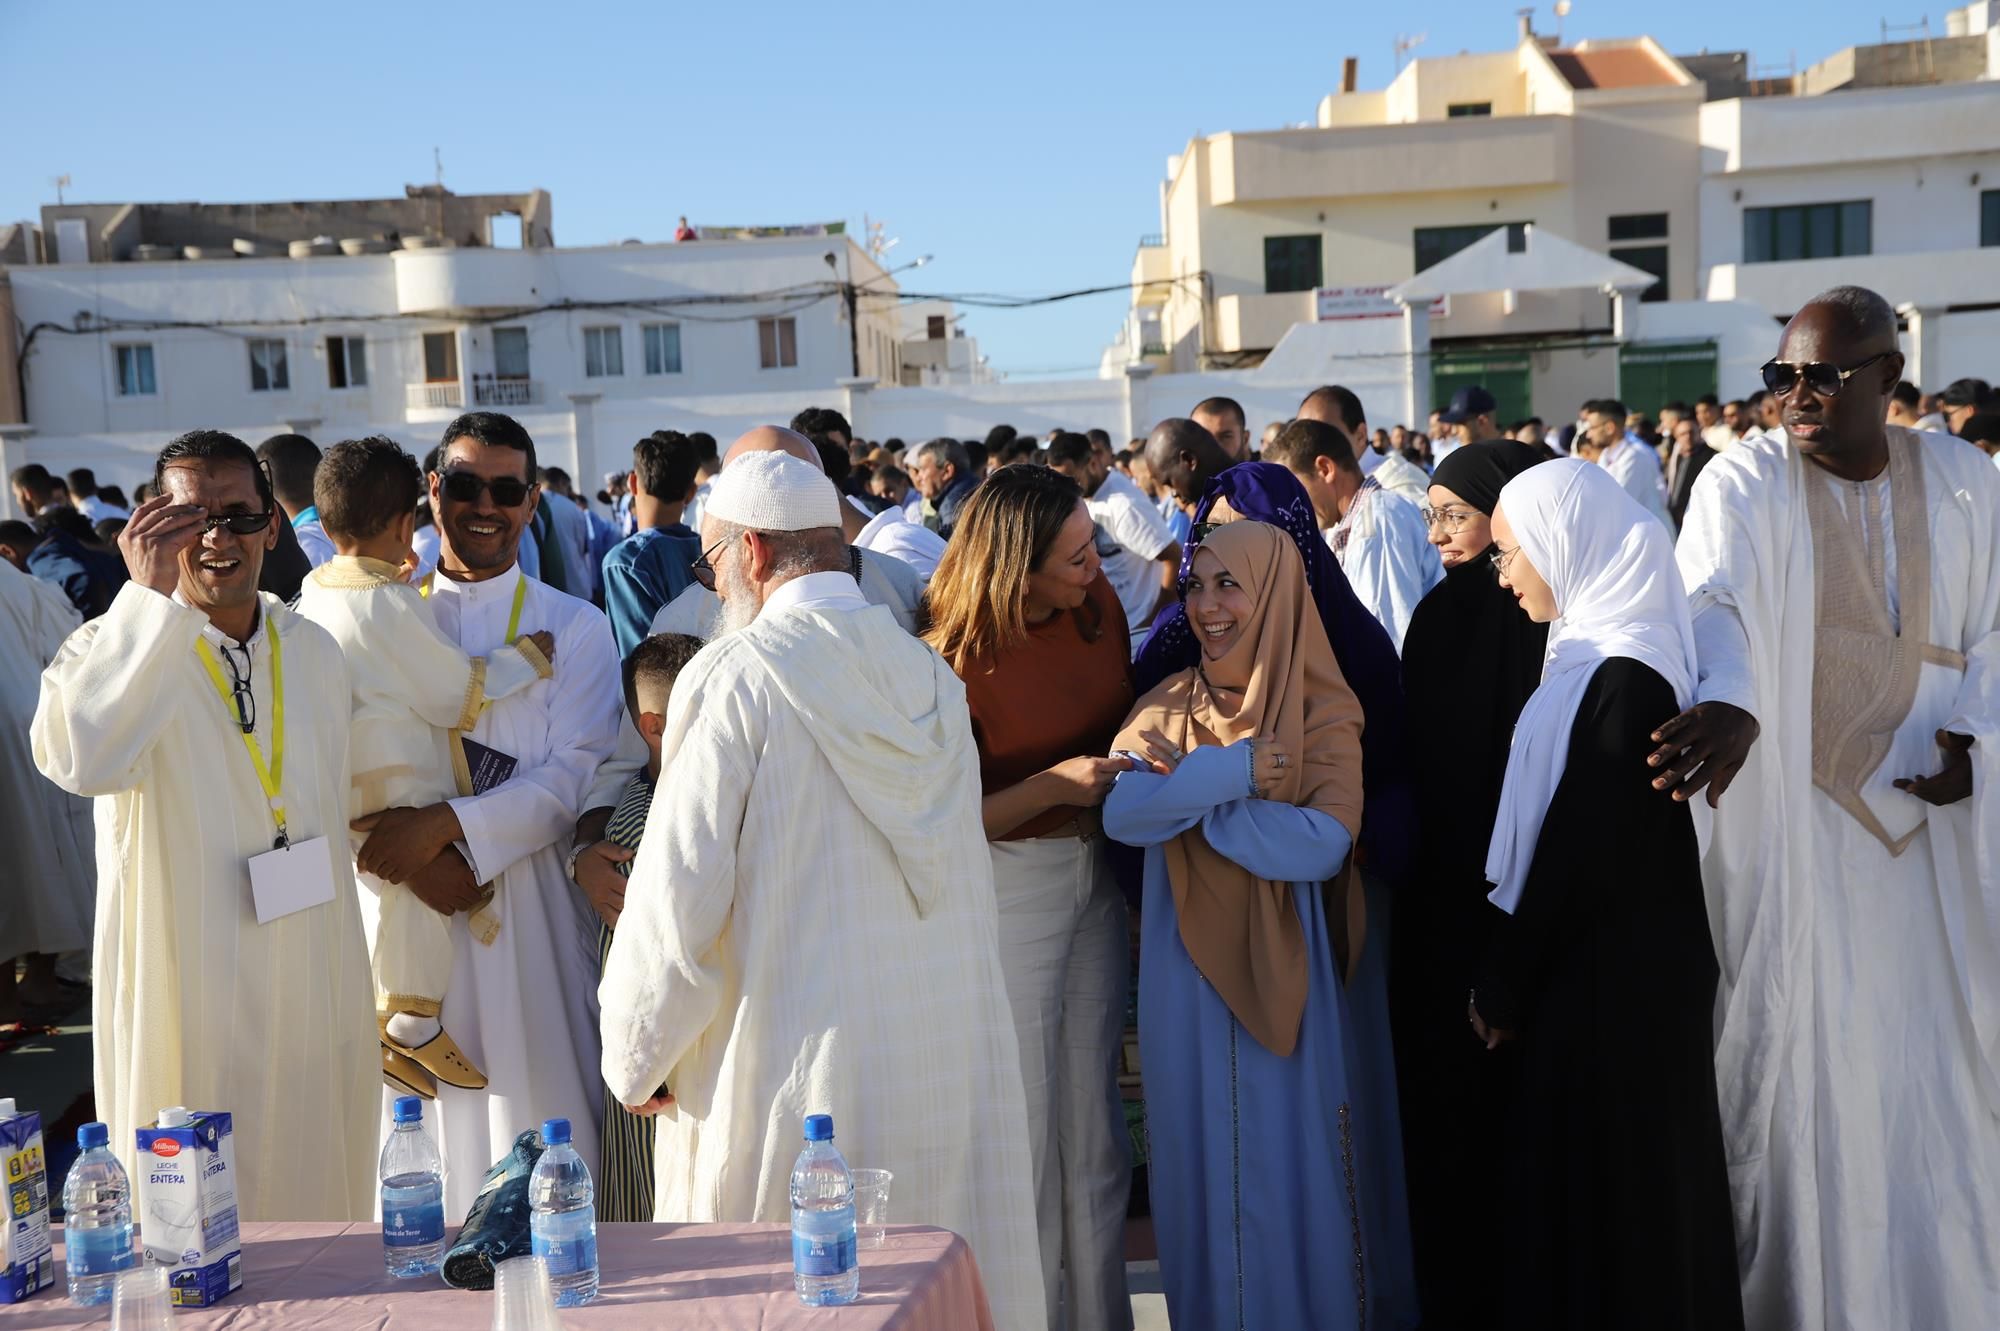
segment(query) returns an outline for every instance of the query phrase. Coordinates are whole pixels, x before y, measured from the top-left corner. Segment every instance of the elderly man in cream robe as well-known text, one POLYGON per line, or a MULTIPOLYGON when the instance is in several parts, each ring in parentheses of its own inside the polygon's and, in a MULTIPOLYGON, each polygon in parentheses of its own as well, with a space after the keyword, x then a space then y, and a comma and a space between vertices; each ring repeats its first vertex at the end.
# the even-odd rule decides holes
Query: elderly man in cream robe
POLYGON ((1656 785, 1686 799, 1707 783, 1715 806, 1703 871, 1720 963, 1718 1072, 1748 1324, 1791 1331, 1990 1327, 2000 1323, 2000 477, 1976 449, 1948 437, 1884 425, 1885 404, 1903 369, 1893 309, 1877 294, 1849 286, 1823 293, 1791 320, 1764 378, 1781 402, 1784 439, 1745 439, 1710 462, 1696 482, 1677 556, 1693 601, 1700 670, 1696 707, 1661 726, 1656 785))
POLYGON ((724 604, 724 633, 679 676, 666 720, 659 782, 601 985, 605 1084, 623 1103, 657 1113, 656 1219, 698 1221, 781 1221, 789 1217, 788 1182, 807 1114, 829 1112, 849 1163, 894 1171, 894 1219, 951 1228, 971 1243, 1000 1327, 1012 1331, 1045 1325, 1020 1063, 1000 968, 992 874, 980 821, 977 760, 962 686, 940 657, 862 597, 848 569, 836 492, 816 469, 782 452, 758 452, 730 464, 705 506, 703 538, 724 604))
POLYGON ((95 885, 89 803, 59 788, 35 771, 28 736, 38 697, 38 679, 82 618, 61 589, 0 559, 0 843, 7 846, 10 886, 0 894, 0 1025, 22 1020, 56 1019, 58 1008, 77 1005, 77 994, 65 991, 55 972, 59 956, 88 948, 91 938, 95 885), (15 959, 26 956, 27 980, 16 990, 15 959))
POLYGON ((96 1104, 113 1146, 131 1168, 136 1130, 171 1105, 233 1114, 238 1204, 244 1221, 366 1219, 373 1203, 379 1108, 371 977, 345 838, 349 786, 347 680, 339 648, 325 632, 256 590, 264 554, 275 541, 274 500, 254 452, 222 432, 196 431, 164 449, 154 473, 163 493, 139 507, 118 540, 132 576, 105 614, 78 629, 44 673, 31 738, 40 771, 70 793, 95 798, 100 899, 95 931, 94 1064, 96 1104))

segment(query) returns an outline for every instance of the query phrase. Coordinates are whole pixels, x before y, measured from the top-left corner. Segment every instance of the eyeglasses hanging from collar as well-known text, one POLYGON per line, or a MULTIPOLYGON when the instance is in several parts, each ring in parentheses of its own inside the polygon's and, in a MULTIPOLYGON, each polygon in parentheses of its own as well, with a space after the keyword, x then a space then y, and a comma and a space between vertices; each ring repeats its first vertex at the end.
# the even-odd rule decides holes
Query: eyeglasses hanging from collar
POLYGON ((254 734, 256 724, 256 709, 252 683, 252 655, 248 646, 234 647, 225 640, 220 644, 220 654, 231 675, 230 694, 236 710, 240 730, 246 735, 254 734), (237 661, 239 653, 242 659, 240 669, 237 661))

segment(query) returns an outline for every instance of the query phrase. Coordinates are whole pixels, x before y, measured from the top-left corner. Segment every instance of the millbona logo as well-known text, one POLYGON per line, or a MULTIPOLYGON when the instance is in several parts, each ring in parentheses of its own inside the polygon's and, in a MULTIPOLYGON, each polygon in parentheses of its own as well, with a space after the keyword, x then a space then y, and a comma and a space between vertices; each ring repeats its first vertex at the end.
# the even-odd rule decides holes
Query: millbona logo
POLYGON ((172 1158, 178 1155, 182 1149, 180 1142, 173 1138, 165 1136, 154 1137, 150 1147, 153 1153, 162 1158, 172 1158))

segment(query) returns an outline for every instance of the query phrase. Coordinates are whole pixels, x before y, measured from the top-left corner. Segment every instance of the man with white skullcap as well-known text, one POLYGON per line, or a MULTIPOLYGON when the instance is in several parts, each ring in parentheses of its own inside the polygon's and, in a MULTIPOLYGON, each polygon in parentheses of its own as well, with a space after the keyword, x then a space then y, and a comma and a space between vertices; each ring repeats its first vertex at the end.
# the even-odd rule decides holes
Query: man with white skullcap
POLYGON ((1019 1061, 1000 968, 991 865, 981 824, 978 761, 962 684, 939 656, 859 592, 842 537, 838 495, 820 471, 785 451, 753 451, 726 466, 704 507, 702 537, 726 628, 677 678, 665 718, 658 783, 600 988, 605 1084, 627 1106, 657 1115, 656 1220, 778 1222, 789 1218, 788 1182, 807 1114, 829 1113, 847 1158, 895 1173, 895 1220, 950 1228, 971 1242, 1000 1328, 1042 1328, 1045 1319, 1019 1061))

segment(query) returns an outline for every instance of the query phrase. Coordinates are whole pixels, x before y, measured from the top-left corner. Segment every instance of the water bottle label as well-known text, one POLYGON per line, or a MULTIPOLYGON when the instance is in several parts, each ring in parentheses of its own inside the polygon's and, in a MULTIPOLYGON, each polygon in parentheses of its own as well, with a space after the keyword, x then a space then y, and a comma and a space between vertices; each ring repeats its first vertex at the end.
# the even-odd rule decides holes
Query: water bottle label
POLYGON ((65 1231, 64 1242, 67 1273, 74 1277, 105 1275, 131 1268, 135 1263, 132 1247, 132 1232, 129 1226, 115 1226, 97 1229, 78 1229, 65 1231))
POLYGON ((552 1281, 596 1269, 598 1263, 594 1216, 588 1209, 566 1215, 554 1216, 534 1215, 531 1224, 531 1252, 545 1259, 552 1281))
POLYGON ((854 1207, 850 1206, 819 1212, 794 1211, 793 1250, 795 1274, 808 1276, 837 1276, 855 1268, 858 1263, 854 1207))
POLYGON ((383 1235, 385 1245, 390 1248, 419 1247, 441 1242, 444 1235, 444 1209, 441 1201, 384 1208, 383 1235))

